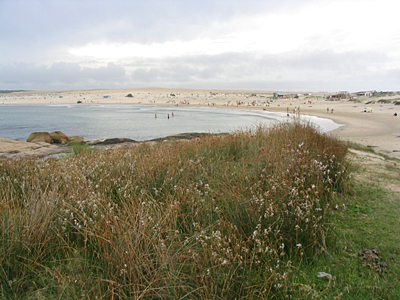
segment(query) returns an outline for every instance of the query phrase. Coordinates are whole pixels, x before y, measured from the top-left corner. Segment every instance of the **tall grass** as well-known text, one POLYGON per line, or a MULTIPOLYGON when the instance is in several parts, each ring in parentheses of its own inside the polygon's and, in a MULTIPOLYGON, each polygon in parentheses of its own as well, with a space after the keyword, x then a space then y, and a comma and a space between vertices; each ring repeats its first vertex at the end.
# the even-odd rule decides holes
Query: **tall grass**
POLYGON ((236 299, 281 298, 292 295, 290 281, 293 265, 308 261, 320 248, 326 233, 325 216, 331 210, 330 201, 333 193, 344 191, 346 179, 345 145, 307 125, 295 124, 282 124, 269 129, 259 128, 221 137, 211 136, 189 142, 160 142, 155 145, 143 144, 128 150, 85 152, 61 159, 6 161, 0 161, 0 296, 7 299, 66 298, 81 299, 236 299))

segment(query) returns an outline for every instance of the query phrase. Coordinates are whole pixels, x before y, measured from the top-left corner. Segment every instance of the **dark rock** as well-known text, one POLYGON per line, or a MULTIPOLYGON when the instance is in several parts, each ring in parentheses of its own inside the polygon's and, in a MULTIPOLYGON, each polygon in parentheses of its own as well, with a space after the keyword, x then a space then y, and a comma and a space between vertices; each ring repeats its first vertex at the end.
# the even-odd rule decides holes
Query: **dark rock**
POLYGON ((181 133, 183 134, 178 134, 169 136, 162 138, 153 139, 150 141, 157 141, 184 140, 190 140, 196 138, 200 138, 208 136, 221 135, 227 135, 227 133, 214 134, 210 133, 181 133))
POLYGON ((102 142, 97 143, 96 145, 110 145, 124 143, 136 143, 136 141, 128 138, 110 138, 112 139, 107 139, 102 142))

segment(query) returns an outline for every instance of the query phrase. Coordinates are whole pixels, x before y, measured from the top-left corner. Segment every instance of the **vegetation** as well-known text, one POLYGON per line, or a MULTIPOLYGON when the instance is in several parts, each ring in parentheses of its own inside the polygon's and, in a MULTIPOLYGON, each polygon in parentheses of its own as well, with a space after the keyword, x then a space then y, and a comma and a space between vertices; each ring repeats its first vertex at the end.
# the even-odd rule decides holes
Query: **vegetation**
POLYGON ((307 299, 398 299, 400 294, 400 275, 399 252, 398 248, 400 233, 400 229, 397 225, 399 216, 400 197, 397 192, 389 187, 400 187, 400 171, 397 159, 393 159, 383 156, 371 159, 376 163, 364 158, 374 154, 370 149, 365 157, 357 158, 354 154, 352 158, 354 162, 350 170, 354 176, 355 180, 350 194, 337 196, 337 205, 345 205, 345 210, 340 213, 333 214, 331 219, 334 229, 331 233, 335 238, 330 241, 335 241, 335 245, 327 245, 331 252, 317 258, 312 265, 305 265, 299 270, 297 280, 300 293, 297 298, 307 299), (335 280, 315 280, 315 276, 320 270, 333 275, 335 280))
POLYGON ((91 146, 84 143, 78 142, 74 143, 72 143, 72 150, 75 155, 81 154, 82 153, 95 151, 95 149, 91 146))
MULTIPOLYGON (((360 214, 372 215, 371 225, 381 217, 371 207, 383 193, 371 187, 349 189, 348 165, 345 159, 347 145, 320 133, 308 125, 284 124, 270 129, 259 128, 222 137, 210 136, 189 142, 164 142, 140 145, 129 150, 99 151, 83 151, 63 159, 0 161, 0 296, 5 299, 258 299, 294 297, 307 299, 358 296, 360 300, 369 295, 384 295, 384 287, 392 287, 392 295, 399 291, 398 283, 381 281, 378 272, 363 270, 364 277, 354 276, 353 270, 361 271, 360 260, 349 256, 338 259, 350 248, 354 255, 359 248, 368 247, 381 232, 364 239, 365 233, 359 236, 360 214), (337 278, 316 278, 317 271, 331 272, 337 278), (368 280, 380 281, 365 291, 362 284, 368 280), (349 239, 353 242, 344 250, 343 244, 349 239)), ((397 230, 388 237, 395 237, 397 230)), ((399 278, 396 273, 390 279, 399 278)))
POLYGON ((130 93, 125 97, 132 97, 134 96, 130 93))
POLYGON ((24 92, 27 90, 0 90, 0 94, 6 94, 16 92, 24 92))
POLYGON ((393 102, 393 99, 381 99, 376 102, 384 104, 389 104, 393 102))

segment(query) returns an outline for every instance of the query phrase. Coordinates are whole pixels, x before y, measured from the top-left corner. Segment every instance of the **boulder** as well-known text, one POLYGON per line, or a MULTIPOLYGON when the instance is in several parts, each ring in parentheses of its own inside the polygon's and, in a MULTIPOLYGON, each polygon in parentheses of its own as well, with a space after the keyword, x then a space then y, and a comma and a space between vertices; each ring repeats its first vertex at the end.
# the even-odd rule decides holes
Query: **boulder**
POLYGON ((40 142, 50 143, 49 144, 52 142, 52 139, 49 133, 47 132, 34 132, 30 134, 27 140, 27 142, 37 143, 40 142))
POLYGON ((60 131, 54 131, 56 132, 51 132, 50 135, 54 143, 65 144, 67 144, 69 141, 69 137, 62 132, 60 131))
POLYGON ((69 140, 68 145, 80 143, 82 144, 84 143, 84 139, 82 137, 78 136, 71 136, 73 137, 69 137, 69 140))

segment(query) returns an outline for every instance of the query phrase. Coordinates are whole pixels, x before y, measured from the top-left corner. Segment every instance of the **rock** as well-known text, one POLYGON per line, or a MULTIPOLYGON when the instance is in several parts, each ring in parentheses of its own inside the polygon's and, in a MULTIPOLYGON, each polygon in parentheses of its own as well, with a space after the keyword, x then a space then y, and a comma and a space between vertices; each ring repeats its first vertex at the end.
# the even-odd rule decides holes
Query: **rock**
POLYGON ((173 135, 168 136, 166 137, 153 139, 149 141, 165 141, 184 140, 188 140, 210 136, 219 135, 226 135, 226 133, 217 134, 207 133, 198 133, 194 132, 196 133, 184 133, 173 135))
POLYGON ((52 141, 52 139, 49 133, 47 132, 34 132, 30 134, 27 140, 27 142, 37 143, 38 142, 42 142, 49 143, 49 145, 52 141))
POLYGON ((73 137, 69 137, 69 140, 68 145, 79 143, 83 144, 84 143, 84 139, 82 137, 78 136, 71 136, 73 137))
POLYGON ((97 143, 97 145, 108 145, 124 143, 136 143, 136 141, 128 138, 110 138, 112 139, 107 139, 100 143, 97 143))
POLYGON ((42 142, 36 143, 32 143, 20 141, 11 140, 2 138, 0 138, 0 159, 13 159, 27 157, 29 156, 34 157, 44 157, 55 154, 65 152, 66 148, 62 146, 52 145, 48 143, 42 142))
POLYGON ((62 132, 60 131, 54 131, 56 132, 51 132, 50 135, 54 143, 64 144, 68 144, 69 140, 69 137, 62 132))

